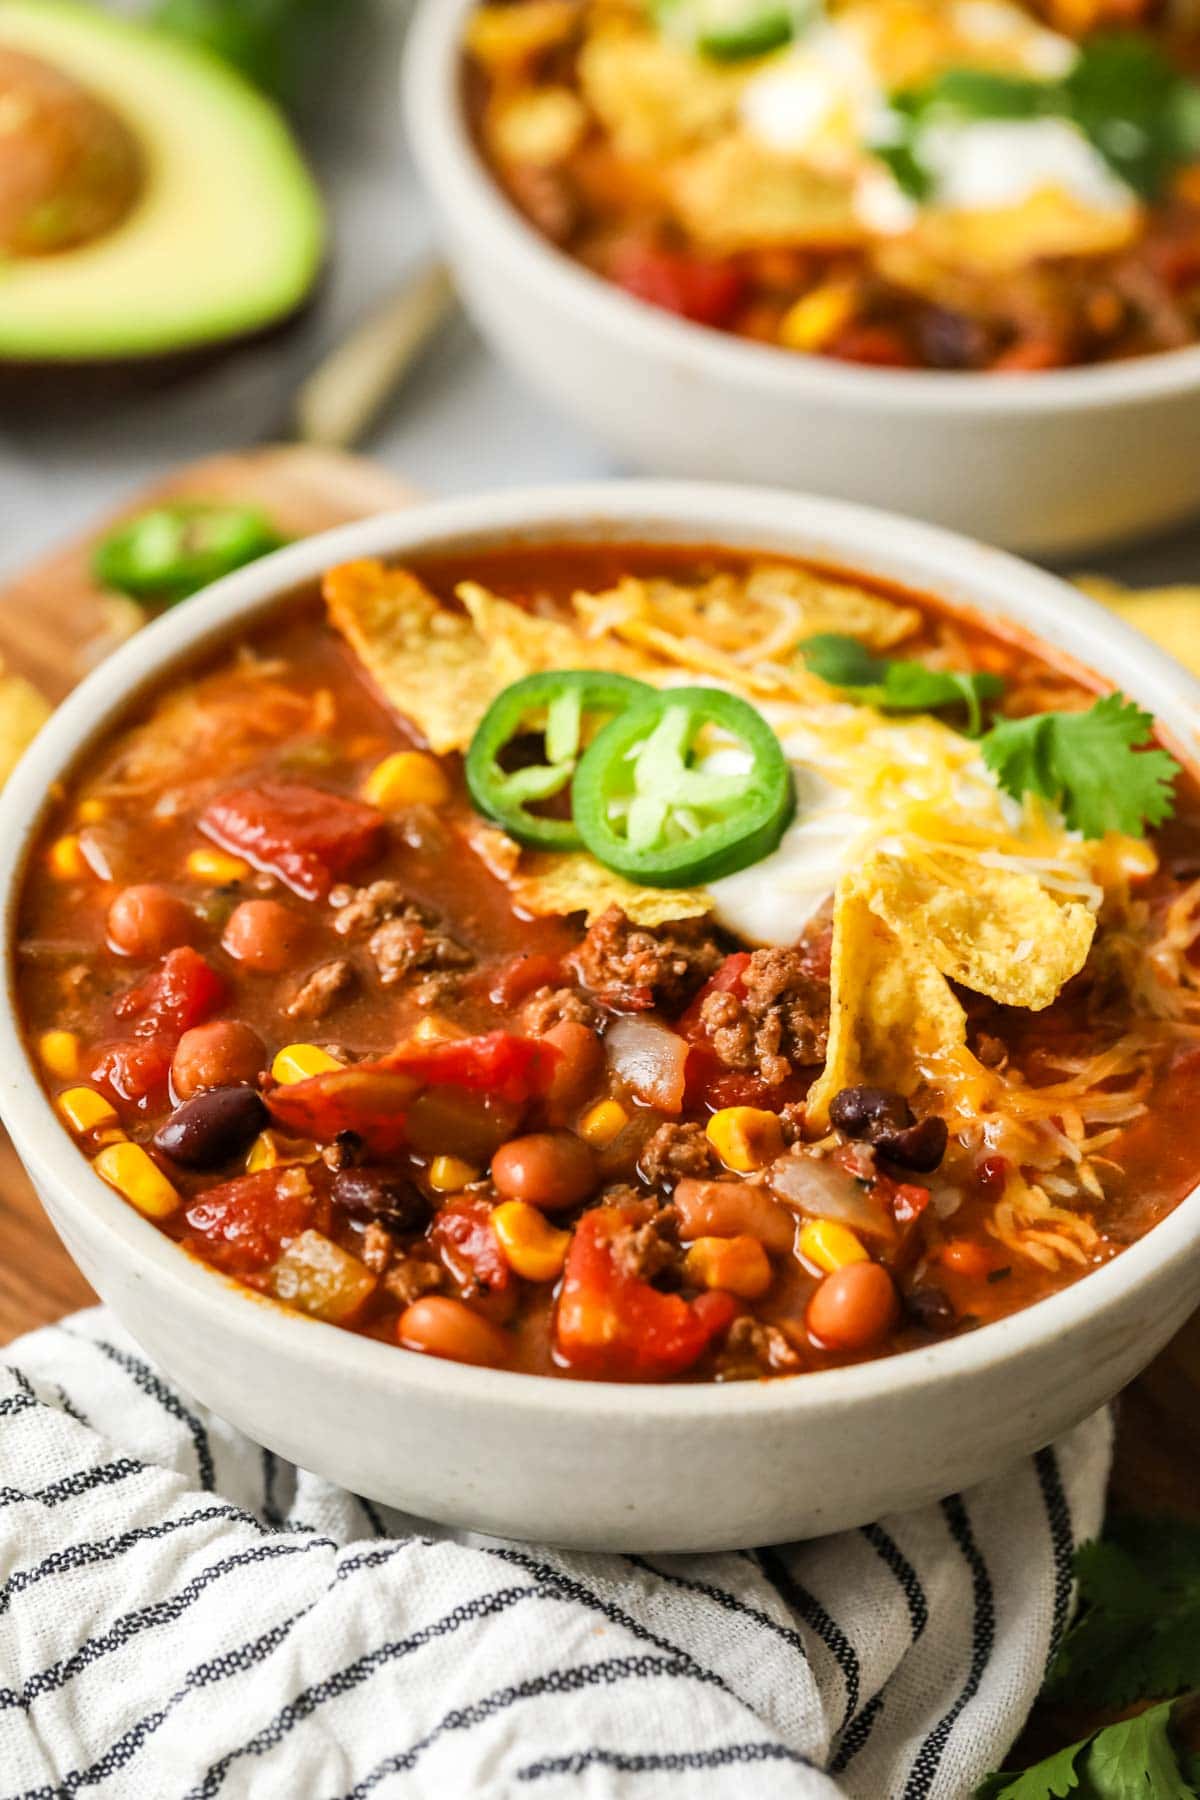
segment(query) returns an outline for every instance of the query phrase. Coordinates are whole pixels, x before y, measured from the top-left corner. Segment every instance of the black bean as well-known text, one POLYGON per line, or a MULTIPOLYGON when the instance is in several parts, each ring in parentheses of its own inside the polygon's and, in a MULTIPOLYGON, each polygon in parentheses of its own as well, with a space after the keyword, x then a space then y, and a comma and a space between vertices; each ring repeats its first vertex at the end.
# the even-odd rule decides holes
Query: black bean
POLYGON ((361 1167, 341 1169, 335 1176, 332 1185, 332 1199, 351 1217, 364 1220, 376 1220, 397 1235, 421 1230, 430 1218, 431 1208, 427 1199, 407 1177, 393 1169, 361 1167))
POLYGON ((958 1322, 956 1311, 950 1299, 941 1289, 934 1287, 921 1287, 913 1290, 905 1297, 905 1309, 910 1319, 921 1328, 932 1333, 945 1333, 954 1329, 958 1322))
POLYGON ((913 1115, 904 1096, 895 1091, 867 1086, 852 1086, 840 1090, 830 1103, 830 1117, 834 1127, 846 1137, 876 1139, 883 1128, 900 1133, 913 1123, 913 1115))
POLYGON ((945 308, 932 307, 924 310, 919 319, 917 337, 923 361, 936 368, 957 369, 979 367, 986 361, 989 349, 988 336, 978 322, 964 315, 945 308))
POLYGON ((153 1141, 155 1148, 185 1168, 203 1169, 217 1167, 245 1150, 267 1122, 267 1108, 260 1094, 249 1086, 226 1086, 205 1091, 181 1104, 155 1134, 153 1141))
POLYGON ((944 1119, 936 1115, 931 1115, 900 1131, 883 1130, 874 1137, 876 1150, 890 1162, 904 1169, 925 1173, 931 1172, 939 1166, 946 1151, 948 1140, 948 1129, 944 1119))

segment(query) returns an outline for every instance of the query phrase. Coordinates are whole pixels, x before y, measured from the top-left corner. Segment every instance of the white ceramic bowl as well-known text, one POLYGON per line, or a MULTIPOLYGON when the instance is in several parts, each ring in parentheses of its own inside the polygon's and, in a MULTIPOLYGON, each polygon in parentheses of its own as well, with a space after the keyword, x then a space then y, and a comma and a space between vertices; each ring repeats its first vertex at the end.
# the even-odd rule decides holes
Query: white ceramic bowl
POLYGON ((408 134, 465 302, 488 339, 531 381, 636 468, 659 475, 765 482, 893 508, 1026 552, 1063 555, 1164 527, 1200 509, 1200 346, 1102 366, 1019 376, 868 369, 760 346, 691 324, 627 296, 550 246, 510 206, 477 156, 465 123, 459 50, 462 22, 476 0, 422 0, 411 28, 404 73, 408 134))
POLYGON ((500 1373, 429 1359, 340 1331, 248 1294, 177 1248, 94 1176, 51 1112, 22 1044, 11 1001, 11 950, 25 860, 48 792, 149 686, 186 674, 189 663, 335 561, 369 554, 397 557, 509 540, 602 539, 720 543, 798 554, 932 593, 1031 628, 1140 699, 1190 749, 1200 722, 1200 686, 1145 640, 1051 577, 941 531, 846 505, 755 490, 646 482, 516 493, 380 516, 294 546, 234 575, 139 635, 75 691, 28 752, 0 801, 0 894, 9 953, 8 1001, 0 1008, 0 1112, 59 1232, 82 1269, 151 1356, 197 1396, 271 1449, 365 1494, 433 1518, 515 1536, 602 1549, 681 1551, 752 1545, 840 1529, 972 1483, 1049 1440, 1108 1399, 1147 1363, 1200 1300, 1200 1190, 1119 1258, 1056 1296, 978 1332, 893 1358, 769 1383, 641 1387, 500 1373))

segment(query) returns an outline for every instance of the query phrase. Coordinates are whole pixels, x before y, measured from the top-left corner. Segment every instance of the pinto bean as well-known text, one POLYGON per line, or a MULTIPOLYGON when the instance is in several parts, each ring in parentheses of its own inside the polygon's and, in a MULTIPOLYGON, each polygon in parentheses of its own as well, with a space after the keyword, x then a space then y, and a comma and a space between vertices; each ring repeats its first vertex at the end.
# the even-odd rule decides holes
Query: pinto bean
POLYGON ((510 1360, 512 1341, 503 1330, 482 1317, 463 1302, 449 1296, 428 1293, 408 1306, 397 1322, 397 1339, 405 1349, 480 1366, 501 1367, 510 1360))
POLYGON ((544 1040, 560 1052, 546 1097, 547 1108, 552 1118, 562 1120, 582 1106, 596 1087, 605 1061, 602 1040, 596 1032, 577 1020, 563 1019, 544 1033, 544 1040))
POLYGON ((676 1185, 672 1199, 679 1223, 679 1235, 685 1242, 708 1236, 724 1237, 753 1236, 769 1250, 782 1254, 791 1250, 795 1236, 795 1219, 792 1213, 769 1195, 762 1187, 748 1182, 685 1178, 676 1185))
POLYGON ((175 1051, 171 1066, 171 1086, 176 1099, 183 1101, 206 1089, 254 1082, 268 1061, 264 1042, 249 1025, 237 1020, 216 1020, 184 1032, 175 1051))
POLYGON ((160 956, 169 950, 188 943, 195 933, 196 923, 194 915, 184 901, 159 884, 145 883, 126 887, 112 900, 107 917, 108 942, 112 948, 122 954, 134 957, 160 956))
POLYGON ((291 966, 305 936, 305 923, 293 909, 271 899, 247 900, 238 905, 228 920, 222 940, 226 952, 246 968, 262 973, 281 973, 291 966))
POLYGON ((827 1348, 850 1351, 864 1350, 881 1340, 896 1322, 899 1315, 899 1304, 894 1284, 886 1269, 874 1262, 858 1262, 845 1265, 826 1276, 817 1287, 808 1305, 806 1321, 810 1334, 827 1348))
POLYGON ((491 1170, 494 1186, 506 1199, 521 1200, 533 1206, 552 1211, 572 1206, 586 1198, 593 1190, 597 1181, 596 1163, 588 1144, 567 1132, 557 1131, 531 1134, 510 1140, 499 1148, 492 1158, 491 1170))
POLYGON ((267 1109, 260 1094, 249 1086, 232 1086, 207 1090, 181 1104, 155 1134, 154 1147, 184 1167, 195 1169, 216 1168, 245 1150, 267 1122, 267 1109))

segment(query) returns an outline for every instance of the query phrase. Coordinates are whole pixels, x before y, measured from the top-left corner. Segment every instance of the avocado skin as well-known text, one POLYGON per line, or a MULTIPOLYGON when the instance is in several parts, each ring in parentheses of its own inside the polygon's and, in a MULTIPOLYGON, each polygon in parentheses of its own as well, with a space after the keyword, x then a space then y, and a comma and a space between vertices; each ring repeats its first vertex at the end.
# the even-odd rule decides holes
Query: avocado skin
POLYGON ((42 418, 69 420, 91 414, 100 408, 139 400, 195 382, 236 355, 276 349, 300 337, 319 309, 326 282, 324 270, 315 287, 289 315, 252 332, 175 351, 105 359, 0 359, 0 418, 16 420, 42 418))

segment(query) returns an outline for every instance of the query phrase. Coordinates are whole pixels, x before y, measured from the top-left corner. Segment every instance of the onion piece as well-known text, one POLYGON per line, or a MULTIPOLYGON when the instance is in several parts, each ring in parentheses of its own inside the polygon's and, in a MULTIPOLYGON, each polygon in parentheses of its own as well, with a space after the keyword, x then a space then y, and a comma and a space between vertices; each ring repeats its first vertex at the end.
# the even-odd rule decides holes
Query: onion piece
POLYGON ((793 1150, 776 1159, 769 1172, 771 1189, 781 1201, 811 1217, 835 1220, 859 1232, 872 1236, 890 1238, 895 1236, 894 1222, 883 1203, 862 1189, 857 1180, 828 1159, 793 1150))
POLYGON ((667 1113, 678 1113, 683 1106, 688 1045, 678 1034, 661 1023, 632 1017, 616 1019, 607 1032, 604 1041, 610 1068, 642 1101, 667 1113))

